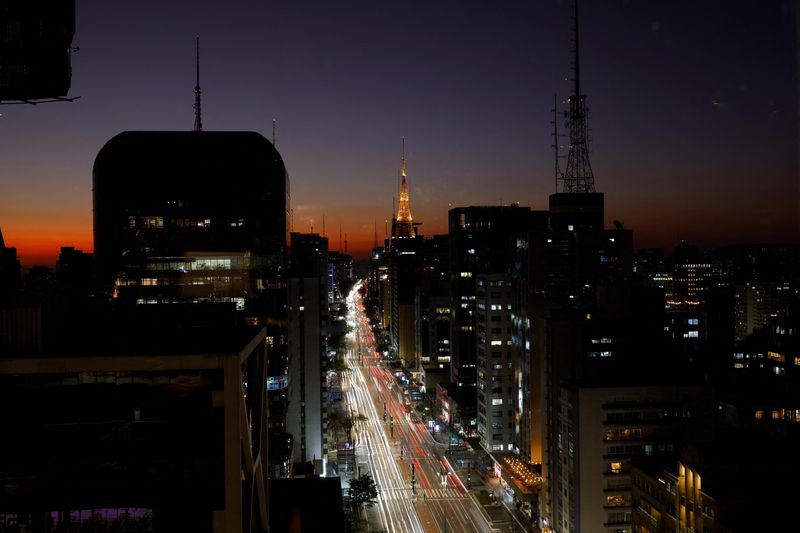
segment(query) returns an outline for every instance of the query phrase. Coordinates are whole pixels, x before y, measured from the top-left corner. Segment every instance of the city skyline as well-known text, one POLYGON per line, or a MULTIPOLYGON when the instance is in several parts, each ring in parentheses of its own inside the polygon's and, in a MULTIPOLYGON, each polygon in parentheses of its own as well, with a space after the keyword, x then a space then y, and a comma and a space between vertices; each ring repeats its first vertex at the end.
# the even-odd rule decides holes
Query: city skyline
MULTIPOLYGON (((363 256, 372 246, 375 229, 380 242, 396 201, 402 137, 405 138, 411 209, 422 235, 446 233, 449 207, 513 203, 546 209, 547 196, 555 191, 551 126, 554 93, 562 101, 570 92, 571 2, 554 0, 532 5, 508 5, 488 12, 475 3, 407 3, 402 6, 325 5, 259 6, 239 1, 222 13, 209 2, 140 3, 125 6, 83 1, 77 5, 71 97, 81 97, 72 103, 0 106, 3 166, 0 223, 7 246, 16 247, 23 265, 54 264, 60 245, 92 251, 92 163, 103 144, 123 130, 192 130, 195 37, 199 35, 204 129, 211 131, 256 131, 271 139, 273 119, 277 122, 276 146, 285 161, 291 184, 292 229, 305 232, 325 232, 334 250, 339 248, 340 227, 354 256, 363 256)), ((724 8, 684 1, 656 7, 622 0, 613 2, 584 1, 581 5, 582 83, 591 112, 592 158, 598 191, 606 194, 607 225, 616 218, 634 231, 635 247, 671 247, 682 239, 706 247, 737 242, 797 242, 796 14, 790 2, 733 1, 724 8)))

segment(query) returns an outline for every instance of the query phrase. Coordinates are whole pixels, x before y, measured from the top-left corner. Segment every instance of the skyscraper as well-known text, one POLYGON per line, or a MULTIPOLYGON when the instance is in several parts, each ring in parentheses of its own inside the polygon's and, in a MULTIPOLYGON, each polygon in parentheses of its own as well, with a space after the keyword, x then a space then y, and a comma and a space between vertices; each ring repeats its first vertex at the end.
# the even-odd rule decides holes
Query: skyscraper
POLYGON ((287 431, 294 436, 293 460, 297 462, 322 461, 325 451, 323 432, 324 408, 323 402, 325 381, 323 374, 326 367, 325 340, 323 331, 328 319, 328 239, 317 234, 302 234, 292 232, 291 237, 291 266, 288 278, 289 306, 289 402, 287 416, 287 431))
POLYGON ((475 206, 454 208, 449 211, 449 238, 451 298, 451 379, 461 390, 459 402, 466 415, 475 413, 477 399, 476 382, 477 341, 478 330, 476 301, 477 281, 479 275, 508 274, 514 252, 512 235, 526 227, 531 213, 530 208, 516 205, 503 206, 475 206))
POLYGON ((174 132, 132 131, 119 134, 106 143, 96 157, 93 173, 95 251, 100 288, 118 300, 138 303, 192 301, 234 302, 240 310, 256 311, 256 303, 267 295, 270 289, 281 286, 286 236, 286 171, 280 155, 268 140, 254 132, 174 132))

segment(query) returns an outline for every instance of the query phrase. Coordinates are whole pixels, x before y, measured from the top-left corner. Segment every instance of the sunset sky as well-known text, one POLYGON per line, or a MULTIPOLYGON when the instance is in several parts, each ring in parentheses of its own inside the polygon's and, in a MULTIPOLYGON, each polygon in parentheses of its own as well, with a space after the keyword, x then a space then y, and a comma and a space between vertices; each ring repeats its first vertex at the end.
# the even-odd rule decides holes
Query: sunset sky
MULTIPOLYGON (((374 225, 381 240, 396 190, 402 140, 405 136, 412 213, 423 235, 445 233, 448 207, 518 202, 542 210, 554 188, 551 112, 555 93, 562 100, 570 93, 571 1, 555 0, 478 2, 449 0, 382 2, 141 0, 117 2, 77 0, 72 85, 73 103, 0 106, 0 224, 7 246, 16 247, 23 265, 54 264, 60 245, 92 251, 92 166, 99 149, 113 136, 125 130, 191 130, 193 122, 195 36, 200 36, 203 121, 205 130, 252 130, 271 138, 273 118, 277 120, 276 144, 289 171, 294 231, 322 231, 323 215, 332 249, 339 249, 339 227, 347 234, 350 253, 363 254, 372 246, 374 225)), ((800 202, 797 166, 797 13, 791 0, 582 0, 581 5, 581 79, 590 110, 591 156, 598 191, 605 193, 607 223, 616 218, 634 231, 635 247, 672 247, 682 239, 705 248, 733 243, 798 242, 800 202)))

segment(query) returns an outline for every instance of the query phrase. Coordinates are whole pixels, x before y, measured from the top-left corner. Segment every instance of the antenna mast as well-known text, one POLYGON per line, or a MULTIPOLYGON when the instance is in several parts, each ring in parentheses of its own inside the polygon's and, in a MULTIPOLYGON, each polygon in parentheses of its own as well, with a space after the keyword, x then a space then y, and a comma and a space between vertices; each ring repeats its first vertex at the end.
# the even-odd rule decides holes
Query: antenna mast
POLYGON ((561 178, 562 186, 561 192, 580 193, 591 193, 595 192, 594 176, 589 159, 586 96, 581 93, 580 82, 578 0, 574 0, 573 19, 574 32, 573 39, 573 78, 574 84, 573 93, 569 98, 568 122, 570 143, 568 153, 566 170, 561 178))
POLYGON ((196 84, 194 89, 195 97, 194 108, 195 114, 194 131, 202 131, 201 112, 201 91, 199 83, 199 35, 196 39, 196 84))
POLYGON ((552 146, 554 150, 554 171, 556 190, 558 190, 558 184, 560 179, 563 179, 560 169, 559 160, 561 156, 559 155, 560 150, 558 128, 558 99, 557 94, 554 94, 554 105, 552 110, 554 117, 552 122, 553 126, 553 144, 552 146))

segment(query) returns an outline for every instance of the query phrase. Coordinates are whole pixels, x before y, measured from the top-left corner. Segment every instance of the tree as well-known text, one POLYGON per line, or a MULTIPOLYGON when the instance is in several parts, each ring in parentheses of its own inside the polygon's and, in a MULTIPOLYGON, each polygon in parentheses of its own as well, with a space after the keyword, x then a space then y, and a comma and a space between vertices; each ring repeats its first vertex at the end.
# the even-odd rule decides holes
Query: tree
POLYGON ((343 372, 350 371, 350 369, 346 363, 340 358, 334 358, 328 365, 328 369, 338 372, 343 372))
POLYGON ((358 513, 362 505, 366 505, 369 509, 376 503, 377 495, 377 488, 373 479, 369 473, 364 473, 360 477, 351 479, 349 491, 349 500, 353 513, 358 513))

